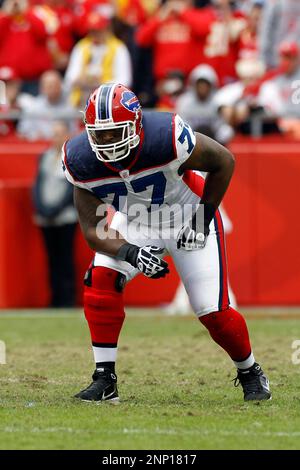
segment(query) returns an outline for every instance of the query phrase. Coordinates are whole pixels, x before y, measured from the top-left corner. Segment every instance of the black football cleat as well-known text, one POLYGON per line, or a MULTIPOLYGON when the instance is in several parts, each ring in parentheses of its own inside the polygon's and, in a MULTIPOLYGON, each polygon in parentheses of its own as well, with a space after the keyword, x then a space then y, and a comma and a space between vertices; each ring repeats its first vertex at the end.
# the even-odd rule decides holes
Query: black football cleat
POLYGON ((270 400, 272 397, 269 386, 269 381, 263 371, 261 367, 258 363, 254 363, 252 367, 244 371, 239 369, 238 370, 237 376, 234 380, 234 384, 237 388, 241 383, 243 389, 245 401, 251 401, 270 400))
POLYGON ((92 376, 93 382, 85 389, 81 391, 77 394, 74 397, 83 401, 90 402, 100 402, 105 401, 111 404, 119 404, 119 399, 117 385, 117 377, 110 369, 105 368, 101 369, 96 369, 92 376))

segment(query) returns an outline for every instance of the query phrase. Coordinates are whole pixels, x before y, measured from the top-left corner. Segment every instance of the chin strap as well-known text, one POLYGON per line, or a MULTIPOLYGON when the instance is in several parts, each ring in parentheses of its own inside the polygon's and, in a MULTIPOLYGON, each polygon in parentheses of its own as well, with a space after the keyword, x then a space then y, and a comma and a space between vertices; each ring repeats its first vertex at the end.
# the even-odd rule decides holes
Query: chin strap
MULTIPOLYGON (((114 151, 103 151, 103 154, 109 158, 110 159, 111 155, 113 158, 122 156, 127 152, 127 148, 126 150, 114 151)), ((128 142, 129 149, 128 156, 131 150, 139 145, 140 139, 139 135, 135 135, 131 142, 128 142)))
POLYGON ((121 151, 103 151, 103 154, 107 157, 108 157, 109 161, 108 159, 109 162, 111 159, 110 157, 112 156, 114 160, 116 158, 114 157, 119 157, 123 156, 126 152, 124 149, 124 151, 120 150, 121 151))

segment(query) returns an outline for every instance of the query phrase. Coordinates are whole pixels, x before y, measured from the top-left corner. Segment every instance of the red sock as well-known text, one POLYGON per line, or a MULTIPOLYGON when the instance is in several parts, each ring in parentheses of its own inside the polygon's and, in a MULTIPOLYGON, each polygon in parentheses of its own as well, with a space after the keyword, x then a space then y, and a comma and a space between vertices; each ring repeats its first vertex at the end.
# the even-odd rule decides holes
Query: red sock
POLYGON ((251 348, 247 326, 244 317, 230 306, 227 310, 210 313, 199 318, 201 322, 208 330, 211 336, 217 344, 218 344, 228 353, 232 360, 237 362, 241 362, 248 358, 251 353, 251 348))
POLYGON ((117 345, 119 334, 122 327, 125 316, 123 298, 123 294, 117 291, 115 285, 117 277, 120 274, 117 271, 103 267, 93 267, 91 277, 91 286, 85 286, 84 297, 84 313, 89 326, 92 342, 94 346, 107 346, 108 344, 112 347, 117 345))

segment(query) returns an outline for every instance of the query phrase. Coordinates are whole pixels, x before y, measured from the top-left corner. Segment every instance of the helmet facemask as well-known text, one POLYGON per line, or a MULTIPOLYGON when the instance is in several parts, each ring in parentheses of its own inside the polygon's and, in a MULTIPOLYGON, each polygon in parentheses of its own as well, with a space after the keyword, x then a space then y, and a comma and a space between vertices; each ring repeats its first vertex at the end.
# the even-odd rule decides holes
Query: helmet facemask
POLYGON ((91 147, 99 160, 106 162, 116 162, 125 159, 130 153, 130 151, 138 145, 140 141, 140 137, 136 132, 136 121, 126 121, 115 123, 111 120, 103 121, 99 120, 92 124, 85 124, 86 129, 91 147), (109 134, 109 140, 107 137, 109 134))

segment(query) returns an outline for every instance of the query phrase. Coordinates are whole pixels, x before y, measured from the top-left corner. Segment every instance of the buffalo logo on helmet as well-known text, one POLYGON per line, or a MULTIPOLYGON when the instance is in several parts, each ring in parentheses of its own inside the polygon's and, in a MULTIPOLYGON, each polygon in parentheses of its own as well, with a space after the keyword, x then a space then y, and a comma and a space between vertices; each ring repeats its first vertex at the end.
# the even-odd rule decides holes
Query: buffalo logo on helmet
POLYGON ((140 109, 140 104, 138 99, 136 95, 131 91, 124 91, 122 94, 121 102, 122 106, 126 108, 128 110, 134 113, 140 109))

